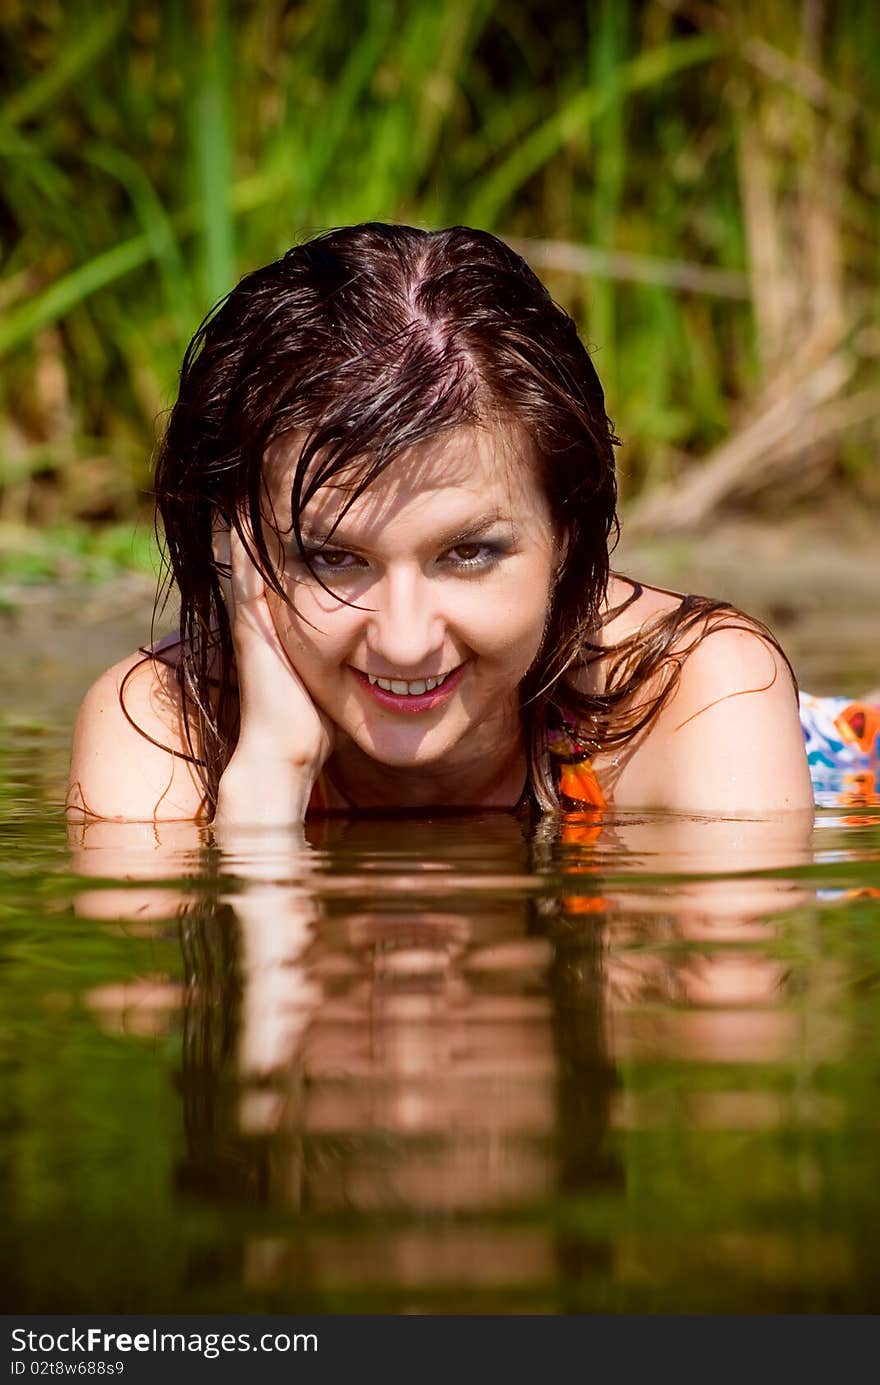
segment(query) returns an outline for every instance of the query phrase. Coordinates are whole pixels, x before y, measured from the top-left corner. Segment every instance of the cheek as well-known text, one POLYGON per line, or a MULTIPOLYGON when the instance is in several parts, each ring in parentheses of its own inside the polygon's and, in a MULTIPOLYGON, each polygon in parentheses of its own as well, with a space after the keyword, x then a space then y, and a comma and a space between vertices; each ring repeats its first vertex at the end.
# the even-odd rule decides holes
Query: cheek
POLYGON ((350 648, 358 614, 343 607, 328 612, 308 591, 302 589, 290 593, 294 606, 288 606, 273 594, 269 594, 269 603, 274 622, 286 652, 301 674, 320 674, 322 670, 338 665, 350 648))
POLYGON ((497 662, 505 667, 521 666, 523 672, 530 666, 541 644, 549 609, 550 589, 544 570, 515 581, 505 582, 479 601, 470 605, 463 631, 476 652, 485 659, 497 662))

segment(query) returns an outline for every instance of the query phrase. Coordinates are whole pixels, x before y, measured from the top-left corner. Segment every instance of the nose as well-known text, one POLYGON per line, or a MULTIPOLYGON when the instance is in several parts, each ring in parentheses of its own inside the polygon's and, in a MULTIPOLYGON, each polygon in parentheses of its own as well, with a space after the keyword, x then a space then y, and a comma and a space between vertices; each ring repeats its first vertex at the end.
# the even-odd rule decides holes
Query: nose
POLYGON ((440 672, 439 657, 442 653, 446 632, 446 623, 440 608, 436 586, 413 564, 387 570, 381 582, 373 589, 375 605, 367 628, 367 644, 376 665, 389 674, 432 676, 432 672, 440 672))

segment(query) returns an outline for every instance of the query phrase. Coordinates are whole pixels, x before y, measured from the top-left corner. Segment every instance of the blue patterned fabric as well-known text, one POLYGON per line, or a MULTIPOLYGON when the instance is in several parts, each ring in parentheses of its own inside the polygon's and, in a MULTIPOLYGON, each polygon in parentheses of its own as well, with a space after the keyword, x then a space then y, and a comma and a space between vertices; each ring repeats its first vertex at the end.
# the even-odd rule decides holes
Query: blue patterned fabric
POLYGON ((880 804, 880 705, 841 697, 822 697, 800 693, 800 716, 816 802, 822 806, 851 806, 861 803, 880 804))

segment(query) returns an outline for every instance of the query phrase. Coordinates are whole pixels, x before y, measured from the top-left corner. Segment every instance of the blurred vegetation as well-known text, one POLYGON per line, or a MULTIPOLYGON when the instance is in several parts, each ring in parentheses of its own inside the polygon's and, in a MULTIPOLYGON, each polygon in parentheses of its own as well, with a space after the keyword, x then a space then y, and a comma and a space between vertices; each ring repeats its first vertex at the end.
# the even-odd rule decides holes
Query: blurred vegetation
MULTIPOLYGON (((0 120, 2 267, 0 274, 0 525, 40 536, 128 524, 145 512, 151 456, 186 343, 208 308, 240 275, 321 229, 365 219, 484 226, 517 243, 591 342, 624 447, 621 484, 635 522, 654 528, 699 525, 730 504, 778 506, 844 486, 861 498, 880 495, 873 461, 880 411, 876 198, 880 189, 880 9, 857 0, 744 0, 736 5, 668 0, 603 0, 549 8, 535 0, 101 0, 0 0, 3 63, 0 120)), ((24 549, 46 555, 56 548, 36 537, 24 549)))

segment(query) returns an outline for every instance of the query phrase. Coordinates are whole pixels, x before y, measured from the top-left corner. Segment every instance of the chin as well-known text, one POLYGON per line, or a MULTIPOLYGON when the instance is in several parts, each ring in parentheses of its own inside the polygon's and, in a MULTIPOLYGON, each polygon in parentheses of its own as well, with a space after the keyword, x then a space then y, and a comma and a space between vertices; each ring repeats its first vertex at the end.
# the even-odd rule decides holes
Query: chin
POLYGON ((396 742, 391 738, 380 737, 376 739, 360 734, 352 737, 359 749, 373 760, 390 768, 427 767, 440 763, 453 751, 460 737, 444 737, 442 741, 432 742, 432 738, 417 740, 413 743, 396 742))
POLYGON ((362 751, 378 763, 386 765, 390 768, 428 767, 442 762, 455 746, 447 744, 433 751, 423 746, 412 748, 385 746, 373 743, 361 745, 362 751))

